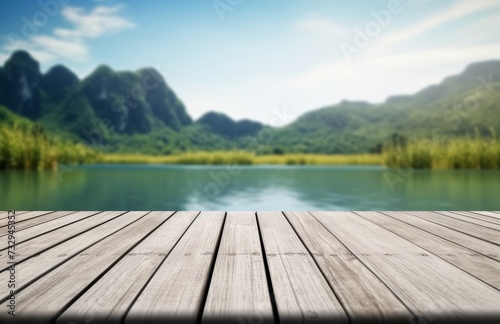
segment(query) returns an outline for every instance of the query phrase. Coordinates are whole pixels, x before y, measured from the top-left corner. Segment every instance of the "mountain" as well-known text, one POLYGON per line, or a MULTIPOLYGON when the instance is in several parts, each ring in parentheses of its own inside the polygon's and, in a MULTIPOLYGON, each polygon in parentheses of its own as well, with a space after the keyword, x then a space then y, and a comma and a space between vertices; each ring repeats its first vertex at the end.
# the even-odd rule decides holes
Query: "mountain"
POLYGON ((41 87, 44 92, 48 95, 50 100, 55 103, 60 103, 65 97, 70 90, 78 85, 79 81, 78 77, 71 71, 63 65, 56 65, 49 70, 46 74, 42 76, 41 81, 41 87))
POLYGON ((249 121, 234 122, 227 116, 224 124, 219 124, 208 116, 195 124, 182 102, 168 85, 159 72, 151 68, 144 68, 134 72, 126 71, 116 71, 105 65, 99 66, 88 76, 81 80, 71 71, 62 65, 56 65, 43 75, 40 71, 39 64, 27 51, 15 51, 0 70, 0 105, 7 107, 13 112, 45 127, 49 132, 65 134, 76 141, 83 141, 109 151, 138 151, 152 153, 167 153, 179 150, 212 148, 217 149, 236 148, 234 141, 246 136, 254 135, 263 127, 260 123, 249 121), (202 140, 196 138, 195 133, 206 133, 202 140), (205 143, 208 138, 212 143, 205 143))
POLYGON ((263 128, 262 124, 254 121, 248 120, 235 121, 226 115, 221 113, 213 112, 208 112, 201 117, 197 122, 198 124, 202 125, 209 131, 222 136, 228 138, 232 139, 245 136, 250 136, 256 134, 263 128))
POLYGON ((489 137, 492 128, 498 128, 500 117, 500 61, 488 61, 469 65, 462 73, 444 79, 441 83, 430 86, 412 95, 389 97, 385 102, 378 104, 344 101, 338 104, 309 112, 301 116, 294 122, 278 130, 272 144, 288 152, 341 153, 356 153, 380 150, 381 145, 395 133, 410 139, 425 138, 436 140, 443 138, 478 134, 489 137))
POLYGON ((39 70, 39 63, 32 58, 27 52, 19 51, 13 54, 6 62, 2 70, 0 70, 0 104, 10 108, 13 112, 31 119, 38 119, 41 115, 41 91, 40 86, 41 74, 39 70))
POLYGON ((108 152, 122 152, 156 154, 167 154, 189 150, 224 150, 245 149, 249 143, 260 144, 250 146, 259 153, 347 153, 380 152, 384 144, 395 135, 410 139, 457 137, 476 133, 488 137, 492 128, 496 128, 500 119, 500 61, 496 60, 470 64, 462 73, 445 78, 441 83, 430 86, 412 95, 401 95, 390 97, 383 103, 375 104, 364 102, 343 101, 337 104, 308 112, 290 124, 279 128, 273 128, 254 121, 247 120, 235 121, 222 113, 208 112, 194 122, 184 105, 160 74, 155 69, 146 68, 135 71, 116 71, 105 65, 99 66, 88 76, 81 80, 69 69, 61 65, 53 66, 45 75, 40 72, 39 63, 24 51, 15 51, 0 69, 0 106, 8 107, 0 110, 0 123, 12 122, 14 116, 21 116, 34 123, 41 125, 49 133, 53 133, 75 141, 81 141, 108 152))

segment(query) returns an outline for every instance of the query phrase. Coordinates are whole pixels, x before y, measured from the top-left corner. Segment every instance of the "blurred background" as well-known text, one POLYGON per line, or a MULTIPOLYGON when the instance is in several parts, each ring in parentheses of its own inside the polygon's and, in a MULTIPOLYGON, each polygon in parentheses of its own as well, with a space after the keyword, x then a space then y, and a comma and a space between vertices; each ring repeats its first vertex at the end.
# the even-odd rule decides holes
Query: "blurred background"
POLYGON ((500 22, 500 0, 457 1, 397 0, 323 1, 287 0, 201 0, 149 2, 104 0, 25 0, 0 3, 0 208, 22 210, 496 210, 500 210, 500 22))

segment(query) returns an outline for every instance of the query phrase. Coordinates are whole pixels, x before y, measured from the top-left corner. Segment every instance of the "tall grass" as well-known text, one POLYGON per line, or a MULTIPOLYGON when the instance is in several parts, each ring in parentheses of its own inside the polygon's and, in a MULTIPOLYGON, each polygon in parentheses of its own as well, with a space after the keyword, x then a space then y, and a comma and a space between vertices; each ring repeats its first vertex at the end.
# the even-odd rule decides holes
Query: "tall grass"
POLYGON ((500 169, 500 140, 493 130, 490 137, 470 136, 449 139, 442 141, 417 140, 398 146, 391 145, 384 150, 384 163, 390 167, 404 167, 438 169, 500 169))
POLYGON ((359 155, 325 155, 303 154, 277 155, 256 155, 253 153, 241 151, 231 151, 227 152, 197 152, 185 153, 177 155, 161 156, 135 155, 102 155, 98 162, 107 163, 132 163, 141 164, 145 163, 154 164, 174 164, 197 165, 209 165, 232 164, 242 165, 259 164, 288 165, 378 165, 382 164, 382 159, 380 155, 371 155, 367 154, 359 155))
POLYGON ((90 162, 96 158, 96 153, 84 145, 72 143, 50 138, 44 133, 43 128, 38 126, 32 127, 22 127, 15 125, 0 125, 0 169, 53 169, 57 168, 58 163, 65 163, 69 164, 90 162))
POLYGON ((270 155, 256 156, 254 159, 254 164, 275 164, 298 165, 381 165, 383 161, 380 155, 370 154, 335 155, 305 154, 287 154, 285 155, 270 155))
POLYGON ((105 154, 98 154, 84 145, 50 138, 46 135, 41 127, 27 127, 0 125, 0 169, 41 169, 56 168, 58 164, 67 164, 97 162, 106 163, 167 164, 200 165, 226 165, 230 164, 245 165, 349 165, 384 165, 391 167, 442 169, 500 169, 500 140, 497 134, 492 130, 490 137, 482 137, 478 135, 459 138, 451 138, 444 141, 417 140, 409 142, 400 138, 395 138, 390 144, 385 146, 382 155, 372 154, 332 155, 308 154, 259 155, 250 152, 240 151, 190 152, 173 155, 156 156, 133 154, 127 155, 105 154))

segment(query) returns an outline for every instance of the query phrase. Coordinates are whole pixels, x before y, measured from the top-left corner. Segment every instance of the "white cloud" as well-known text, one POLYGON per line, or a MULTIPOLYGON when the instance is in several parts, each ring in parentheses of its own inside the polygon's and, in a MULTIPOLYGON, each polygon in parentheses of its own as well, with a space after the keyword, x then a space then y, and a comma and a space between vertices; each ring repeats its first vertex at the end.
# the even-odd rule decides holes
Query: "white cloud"
MULTIPOLYGON (((465 64, 476 61, 498 58, 500 51, 500 44, 474 44, 476 39, 469 37, 465 38, 463 42, 450 46, 435 48, 401 52, 395 52, 390 45, 406 41, 410 42, 413 38, 421 34, 432 30, 448 22, 462 18, 487 9, 500 7, 500 3, 495 0, 484 0, 472 2, 463 0, 442 11, 436 13, 423 21, 389 34, 374 46, 377 50, 364 53, 362 58, 355 60, 349 64, 346 60, 340 58, 316 67, 299 76, 289 79, 287 83, 288 88, 296 90, 323 86, 327 84, 331 85, 346 79, 365 84, 372 82, 377 83, 377 79, 383 77, 385 82, 389 82, 390 77, 394 76, 394 83, 401 79, 396 75, 407 73, 409 78, 413 75, 421 74, 421 70, 427 71, 451 64, 465 64)), ((487 30, 490 36, 496 25, 495 19, 491 18, 474 27, 477 30, 471 30, 472 24, 463 25, 471 32, 479 34, 487 30), (489 21, 489 26, 484 25, 489 21)), ((428 76, 434 74, 429 72, 428 76)), ((452 36, 447 34, 447 38, 452 36)), ((409 79, 407 83, 412 83, 409 79)))
POLYGON ((352 84, 378 84, 382 79, 386 82, 390 82, 392 76, 395 84, 399 75, 404 75, 408 78, 407 82, 411 82, 412 75, 420 71, 430 71, 434 68, 451 64, 459 64, 463 62, 471 62, 497 58, 500 53, 500 44, 492 44, 490 45, 485 45, 462 47, 446 47, 414 52, 384 55, 373 57, 368 57, 362 60, 356 61, 350 64, 341 59, 333 62, 322 65, 300 76, 290 79, 287 84, 289 88, 296 90, 301 90, 326 84, 337 84, 341 82, 352 84))
POLYGON ((20 39, 16 40, 10 40, 3 46, 3 50, 10 52, 20 49, 27 50, 43 62, 53 60, 59 57, 69 57, 76 61, 80 61, 88 57, 88 48, 80 41, 71 41, 59 39, 51 36, 40 35, 34 37, 29 41, 20 39))
POLYGON ((59 28, 54 31, 55 35, 65 38, 71 38, 75 37, 80 38, 94 38, 109 34, 111 34, 135 27, 135 24, 118 15, 123 6, 119 5, 113 7, 103 6, 96 6, 91 12, 87 13, 83 8, 65 6, 61 13, 64 18, 69 22, 74 25, 74 29, 65 29, 59 28))
POLYGON ((404 41, 409 40, 444 24, 463 17, 469 16, 475 13, 483 11, 487 9, 500 7, 500 3, 496 0, 467 1, 463 0, 458 2, 446 9, 433 15, 432 17, 425 19, 421 22, 393 33, 383 38, 378 46, 387 46, 404 41))
POLYGON ((53 35, 35 35, 31 37, 19 37, 15 39, 11 38, 6 41, 1 47, 0 54, 0 63, 3 63, 8 57, 12 51, 20 49, 27 50, 38 60, 42 63, 52 62, 61 59, 67 59, 72 61, 81 62, 88 58, 90 54, 89 47, 86 40, 116 33, 121 31, 135 27, 135 24, 124 18, 119 15, 123 7, 120 4, 115 6, 98 6, 89 12, 77 7, 65 6, 61 12, 62 16, 73 28, 58 28, 54 30, 53 35))

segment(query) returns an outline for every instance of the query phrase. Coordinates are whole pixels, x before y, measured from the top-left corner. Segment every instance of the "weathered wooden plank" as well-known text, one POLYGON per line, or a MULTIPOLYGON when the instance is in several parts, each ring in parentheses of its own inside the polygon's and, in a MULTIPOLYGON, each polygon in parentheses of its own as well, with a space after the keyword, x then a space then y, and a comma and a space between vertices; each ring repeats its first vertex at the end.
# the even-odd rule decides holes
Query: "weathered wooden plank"
POLYGON ((347 316, 342 306, 311 256, 281 212, 257 212, 258 221, 266 256, 279 319, 283 322, 312 322, 316 321, 323 322, 332 321, 347 322, 347 316))
MULTIPOLYGON (((0 212, 0 221, 4 220, 5 219, 8 217, 8 211, 3 211, 5 212, 0 212)), ((15 211, 15 213, 16 217, 22 214, 27 213, 27 211, 15 211)), ((1 225, 1 222, 0 223, 1 225)))
POLYGON ((254 212, 228 212, 214 269, 203 314, 203 321, 213 323, 229 322, 233 323, 258 321, 260 323, 270 323, 274 322, 272 306, 265 269, 256 217, 254 212))
POLYGON ((68 215, 64 217, 60 217, 46 222, 23 229, 16 228, 16 242, 19 243, 29 240, 35 237, 52 231, 76 222, 84 220, 88 217, 96 216, 100 212, 92 211, 84 211, 82 212, 76 212, 68 215))
POLYGON ((440 225, 412 215, 405 212, 394 212, 388 211, 382 213, 414 226, 435 235, 470 249, 494 259, 500 261, 500 247, 494 244, 474 237, 454 230, 440 225))
MULTIPOLYGON (((42 277, 18 293, 16 298, 19 305, 23 305, 16 312, 16 320, 22 319, 53 320, 63 311, 65 307, 81 293, 87 289, 90 285, 139 242, 160 225, 173 213, 170 212, 151 212, 120 231, 109 236, 103 240, 85 250, 42 277)), ((3 302, 0 307, 6 309, 7 302, 3 302)))
POLYGON ((358 258, 354 255, 308 212, 285 212, 285 216, 290 222, 317 263, 328 281, 345 308, 352 322, 374 321, 383 322, 407 321, 414 317, 409 311, 387 287, 384 283, 362 264, 358 258))
POLYGON ((429 221, 465 234, 493 243, 500 245, 500 236, 498 232, 494 230, 460 220, 449 217, 443 216, 434 212, 420 211, 410 211, 406 213, 408 213, 415 216, 429 221))
MULTIPOLYGON (((39 254, 35 257, 20 262, 17 267, 22 274, 17 280, 17 290, 22 289, 28 285, 34 280, 80 253, 85 249, 113 234, 125 228, 144 216, 146 212, 130 212, 118 217, 122 212, 107 212, 99 214, 105 217, 114 217, 112 220, 72 238, 39 254)), ((8 271, 2 271, 0 274, 0 280, 7 282, 8 275, 8 271)), ((0 295, 0 300, 6 296, 0 295)), ((19 262, 17 256, 15 260, 19 262)))
POLYGON ((487 222, 495 224, 500 225, 500 218, 496 218, 487 216, 482 214, 479 214, 475 212, 457 211, 453 211, 453 213, 455 213, 466 216, 470 218, 473 218, 487 222))
POLYGON ((382 214, 378 212, 355 212, 360 216, 392 232, 434 254, 481 280, 500 290, 500 263, 492 259, 482 255, 472 250, 422 230, 409 224, 382 214))
MULTIPOLYGON (((24 221, 20 221, 16 220, 16 231, 18 232, 36 225, 42 224, 49 221, 65 217, 76 212, 72 211, 56 211, 58 212, 53 212, 32 218, 29 219, 24 221)), ((21 217, 22 215, 18 216, 21 217)))
MULTIPOLYGON (((52 213, 54 212, 52 211, 31 211, 21 214, 17 214, 16 212, 16 223, 20 224, 19 223, 35 218, 52 213)), ((7 216, 5 216, 3 220, 1 220, 0 224, 0 228, 3 227, 7 226, 7 221, 6 223, 7 216)))
POLYGON ((456 212, 440 211, 436 211, 436 213, 449 217, 478 225, 486 228, 491 229, 498 231, 500 231, 500 225, 495 224, 491 222, 486 221, 471 217, 466 214, 465 215, 461 213, 456 212))
POLYGON ((156 322, 168 320, 174 322, 195 322, 201 313, 208 283, 210 279, 210 273, 222 229, 225 213, 221 212, 201 212, 185 234, 168 256, 134 303, 126 317, 125 322, 135 322, 139 319, 144 322, 156 322))
POLYGON ((419 319, 434 320, 461 320, 489 316, 500 317, 500 291, 495 289, 454 266, 403 238, 350 212, 313 212, 312 214, 393 291, 399 298, 419 319))
POLYGON ((156 230, 128 253, 89 289, 80 297, 57 319, 57 323, 70 323, 85 319, 89 322, 93 321, 102 322, 120 322, 125 316, 130 306, 158 267, 162 263, 183 234, 197 216, 199 212, 177 212, 156 230))
MULTIPOLYGON (((75 212, 63 211, 59 212, 53 212, 45 215, 30 219, 24 222, 16 223, 16 231, 18 238, 18 243, 21 238, 19 235, 23 236, 24 233, 21 231, 34 227, 39 227, 39 225, 43 225, 48 222, 60 220, 75 214, 75 212)), ((6 231, 5 233, 0 233, 0 237, 7 235, 6 231)), ((95 214, 96 212, 92 212, 95 214)), ((46 227, 41 228, 47 228, 46 227)))
POLYGON ((496 211, 474 211, 472 212, 487 216, 492 218, 499 219, 500 219, 500 212, 496 211))
MULTIPOLYGON (((64 227, 42 235, 31 240, 18 242, 16 246, 16 262, 21 262, 26 259, 38 254, 71 238, 94 228, 115 218, 125 213, 126 212, 103 212, 94 217, 93 217, 82 224, 78 223, 74 223, 64 227)), ((0 249, 0 271, 4 270, 7 266, 7 262, 9 261, 7 253, 7 247, 5 247, 0 249)))

